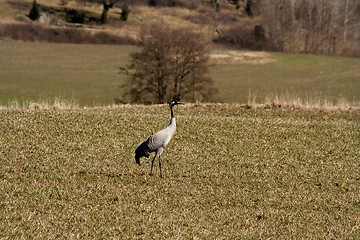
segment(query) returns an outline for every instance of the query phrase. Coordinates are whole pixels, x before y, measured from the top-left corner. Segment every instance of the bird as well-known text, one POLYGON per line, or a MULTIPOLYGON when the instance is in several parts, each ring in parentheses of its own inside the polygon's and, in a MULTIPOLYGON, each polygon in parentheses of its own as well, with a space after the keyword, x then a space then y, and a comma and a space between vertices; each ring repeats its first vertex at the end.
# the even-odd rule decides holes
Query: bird
POLYGON ((152 135, 145 141, 139 144, 135 150, 135 159, 137 164, 140 165, 140 158, 143 157, 149 158, 151 152, 155 152, 155 156, 152 160, 150 175, 152 175, 153 166, 156 156, 158 156, 159 162, 160 173, 160 177, 162 177, 161 160, 161 155, 164 149, 167 145, 174 134, 176 130, 176 123, 175 118, 173 112, 173 107, 179 104, 185 104, 180 102, 180 99, 177 98, 172 100, 169 104, 171 115, 170 124, 169 122, 168 126, 152 135))

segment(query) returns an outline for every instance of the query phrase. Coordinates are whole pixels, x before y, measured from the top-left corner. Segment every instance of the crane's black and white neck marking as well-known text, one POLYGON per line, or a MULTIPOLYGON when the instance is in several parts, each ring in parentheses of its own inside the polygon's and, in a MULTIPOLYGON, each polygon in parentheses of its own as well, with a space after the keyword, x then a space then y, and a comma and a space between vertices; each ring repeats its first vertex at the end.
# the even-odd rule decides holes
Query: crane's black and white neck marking
POLYGON ((174 100, 170 102, 169 105, 171 113, 171 119, 175 118, 174 117, 173 110, 173 106, 180 104, 183 104, 181 103, 180 103, 176 100, 174 100))
POLYGON ((159 161, 160 175, 162 178, 161 162, 160 157, 162 152, 169 142, 176 130, 176 123, 173 111, 173 107, 176 105, 181 104, 178 100, 174 100, 169 103, 169 107, 171 112, 171 117, 169 125, 165 128, 161 130, 150 136, 147 140, 143 142, 137 147, 135 151, 135 155, 136 163, 140 165, 140 158, 144 156, 148 158, 150 155, 150 153, 155 152, 155 155, 152 161, 151 170, 150 175, 152 175, 152 172, 154 161, 157 155, 159 156, 159 161))

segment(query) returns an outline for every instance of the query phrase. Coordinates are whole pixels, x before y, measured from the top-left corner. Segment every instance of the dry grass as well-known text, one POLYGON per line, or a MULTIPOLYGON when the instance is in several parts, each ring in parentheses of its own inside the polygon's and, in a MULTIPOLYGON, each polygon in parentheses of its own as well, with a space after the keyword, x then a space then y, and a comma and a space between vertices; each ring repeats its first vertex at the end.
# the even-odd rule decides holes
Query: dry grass
POLYGON ((360 102, 350 102, 343 98, 338 99, 337 102, 333 102, 326 99, 326 97, 319 96, 317 97, 310 97, 303 99, 295 95, 287 94, 280 96, 277 95, 268 97, 265 98, 265 103, 259 104, 261 103, 256 102, 256 96, 252 96, 249 92, 247 107, 252 108, 279 108, 292 109, 313 110, 336 111, 340 110, 344 111, 349 110, 360 110, 360 102))
POLYGON ((30 101, 28 100, 21 103, 16 99, 12 99, 7 106, 0 106, 1 111, 2 110, 64 110, 75 109, 79 109, 79 103, 75 100, 69 100, 57 98, 55 98, 54 101, 45 100, 38 102, 30 101))
POLYGON ((160 179, 157 174, 149 178, 150 160, 144 161, 140 167, 136 165, 133 152, 136 144, 167 124, 169 118, 168 105, 140 106, 125 105, 113 108, 58 110, 2 109, 0 116, 0 209, 0 238, 18 239, 23 238, 48 239, 59 238, 76 239, 80 238, 95 239, 111 238, 122 239, 356 239, 360 234, 360 178, 359 165, 360 111, 324 111, 293 109, 272 109, 248 108, 237 104, 190 104, 175 108, 178 129, 162 157, 164 178, 160 179))
MULTIPOLYGON (((249 109, 288 109, 331 111, 360 111, 360 103, 350 103, 345 99, 341 99, 336 103, 328 101, 325 98, 309 99, 304 100, 298 97, 289 95, 280 97, 276 95, 273 97, 267 97, 265 103, 258 103, 256 100, 256 96, 251 96, 251 92, 249 95, 247 104, 234 104, 232 105, 243 107, 249 109)), ((67 110, 96 109, 108 109, 131 108, 135 106, 140 106, 142 105, 130 104, 115 104, 104 106, 80 106, 78 102, 74 99, 67 100, 67 99, 56 98, 53 100, 44 100, 36 102, 36 101, 27 100, 20 102, 16 99, 14 99, 5 106, 0 105, 0 110, 67 110)), ((192 104, 187 104, 187 106, 193 106, 199 104, 203 106, 212 106, 217 104, 215 103, 198 103, 192 104)))
POLYGON ((274 56, 269 53, 265 52, 245 51, 229 51, 225 53, 217 53, 215 52, 210 54, 210 59, 212 63, 217 64, 239 64, 243 63, 248 64, 263 64, 267 63, 274 62, 277 60, 274 56))
POLYGON ((353 102, 353 103, 349 102, 343 98, 338 99, 336 103, 326 100, 326 98, 319 97, 311 99, 301 99, 300 97, 292 96, 284 96, 280 97, 276 96, 272 98, 266 98, 265 102, 265 106, 269 107, 282 108, 304 109, 317 110, 349 110, 353 109, 360 110, 360 103, 353 102))
POLYGON ((203 34, 204 38, 210 42, 216 36, 215 30, 213 26, 208 24, 197 24, 195 20, 187 18, 191 16, 194 18, 201 18, 202 14, 196 11, 177 7, 151 8, 143 6, 138 6, 133 8, 131 13, 130 13, 128 22, 121 29, 113 30, 119 34, 123 34, 125 33, 137 39, 140 31, 142 27, 150 26, 155 23, 165 24, 172 27, 186 27, 203 34))

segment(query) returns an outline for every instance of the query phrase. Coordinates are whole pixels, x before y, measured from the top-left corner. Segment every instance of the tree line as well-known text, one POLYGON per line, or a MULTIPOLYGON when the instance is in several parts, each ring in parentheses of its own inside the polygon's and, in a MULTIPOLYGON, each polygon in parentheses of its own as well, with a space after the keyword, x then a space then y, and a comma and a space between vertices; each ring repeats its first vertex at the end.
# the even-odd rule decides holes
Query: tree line
POLYGON ((261 21, 268 33, 269 42, 279 51, 300 53, 298 52, 332 55, 360 56, 360 0, 354 0, 269 0, 265 1, 255 0, 247 0, 254 11, 255 15, 261 16, 261 21))

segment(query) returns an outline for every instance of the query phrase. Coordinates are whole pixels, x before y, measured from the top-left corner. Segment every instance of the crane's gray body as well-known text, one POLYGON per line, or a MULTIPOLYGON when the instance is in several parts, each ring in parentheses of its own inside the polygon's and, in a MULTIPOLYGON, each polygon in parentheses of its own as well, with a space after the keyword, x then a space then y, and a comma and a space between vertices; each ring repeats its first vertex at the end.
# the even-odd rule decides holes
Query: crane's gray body
POLYGON ((168 126, 160 131, 150 136, 147 140, 143 142, 136 148, 135 153, 136 157, 136 161, 140 166, 140 158, 144 156, 148 158, 150 153, 155 152, 160 155, 165 147, 166 147, 176 130, 176 123, 175 118, 172 118, 168 126))
POLYGON ((171 113, 171 119, 169 125, 165 128, 159 131, 152 135, 145 141, 138 145, 138 146, 135 151, 135 155, 136 163, 140 165, 140 158, 143 157, 149 157, 151 152, 155 152, 156 153, 152 161, 151 171, 150 175, 152 174, 153 164, 155 159, 157 155, 159 156, 159 160, 160 174, 162 177, 161 169, 161 165, 160 156, 164 149, 167 145, 174 134, 176 130, 176 121, 174 116, 173 113, 172 107, 176 105, 181 103, 177 102, 177 100, 172 100, 169 105, 171 113))

